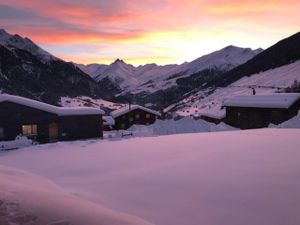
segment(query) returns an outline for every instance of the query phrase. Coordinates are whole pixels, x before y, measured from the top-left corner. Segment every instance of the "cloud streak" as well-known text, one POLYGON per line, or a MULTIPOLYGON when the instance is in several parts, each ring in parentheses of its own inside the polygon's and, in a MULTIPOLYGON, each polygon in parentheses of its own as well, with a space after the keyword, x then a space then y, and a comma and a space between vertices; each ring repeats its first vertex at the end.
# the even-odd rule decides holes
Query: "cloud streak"
POLYGON ((293 0, 282 1, 278 0, 267 1, 249 0, 191 0, 184 3, 180 0, 109 0, 88 0, 84 1, 74 0, 54 0, 50 1, 30 0, 12 0, 8 1, 0 0, 0 22, 4 28, 11 32, 27 36, 52 52, 66 59, 78 62, 107 62, 111 59, 122 57, 135 64, 146 63, 150 59, 157 63, 163 63, 180 62, 194 58, 230 44, 240 45, 246 47, 267 47, 282 38, 298 31, 299 27, 299 13, 300 5, 299 1, 293 0), (98 53, 89 54, 89 46, 94 46, 98 53), (74 49, 81 49, 78 54, 74 55, 74 49), (152 50, 147 52, 147 48, 152 50))

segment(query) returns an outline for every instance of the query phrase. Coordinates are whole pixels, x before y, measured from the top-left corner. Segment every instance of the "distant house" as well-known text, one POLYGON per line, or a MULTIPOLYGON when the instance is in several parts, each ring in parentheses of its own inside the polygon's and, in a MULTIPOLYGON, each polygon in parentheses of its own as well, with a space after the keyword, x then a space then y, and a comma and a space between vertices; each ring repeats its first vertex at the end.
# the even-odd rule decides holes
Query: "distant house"
POLYGON ((148 125, 154 123, 158 117, 161 117, 161 114, 158 112, 142 106, 136 105, 129 105, 127 106, 122 108, 111 112, 111 116, 114 118, 115 122, 115 129, 120 130, 118 129, 123 129, 123 130, 127 129, 133 125, 136 124, 148 125))
POLYGON ((223 105, 226 109, 226 123, 232 126, 244 129, 258 128, 267 127, 270 123, 277 124, 281 123, 297 115, 298 111, 300 108, 300 94, 296 93, 281 93, 279 94, 264 95, 242 96, 237 96, 230 99, 226 101, 223 105))
POLYGON ((19 134, 35 139, 38 141, 43 143, 61 140, 70 140, 103 137, 102 122, 102 117, 103 111, 99 109, 87 107, 73 108, 58 107, 37 101, 22 97, 4 94, 0 95, 0 140, 12 140, 19 134))

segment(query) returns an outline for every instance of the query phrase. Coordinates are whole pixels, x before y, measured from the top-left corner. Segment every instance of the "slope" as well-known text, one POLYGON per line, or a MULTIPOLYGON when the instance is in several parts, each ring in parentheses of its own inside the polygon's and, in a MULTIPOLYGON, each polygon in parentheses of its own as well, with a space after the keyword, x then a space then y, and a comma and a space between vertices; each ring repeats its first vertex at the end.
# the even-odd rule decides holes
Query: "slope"
POLYGON ((27 39, 24 39, 19 36, 14 35, 10 35, 2 30, 2 34, 0 37, 0 89, 5 92, 32 98, 54 104, 56 104, 60 96, 76 96, 80 95, 91 96, 98 96, 101 92, 101 90, 93 79, 76 67, 71 63, 68 63, 56 58, 44 51, 27 39))
POLYGON ((237 67, 225 74, 223 78, 217 81, 214 81, 217 86, 225 86, 239 79, 244 76, 248 76, 271 69, 285 65, 296 61, 300 59, 300 32, 299 32, 287 38, 280 41, 272 46, 251 59, 248 62, 237 67))
POLYGON ((215 115, 216 116, 224 114, 221 109, 222 104, 225 100, 234 96, 241 95, 252 95, 252 87, 255 88, 257 94, 266 94, 273 93, 277 91, 281 91, 286 88, 291 86, 295 80, 300 81, 300 60, 299 60, 291 64, 268 70, 267 71, 251 75, 252 76, 246 76, 231 84, 226 87, 221 87, 214 89, 210 88, 198 91, 198 92, 167 108, 166 111, 176 111, 178 114, 183 116, 190 115, 198 116, 202 114, 210 114, 211 116, 215 115))

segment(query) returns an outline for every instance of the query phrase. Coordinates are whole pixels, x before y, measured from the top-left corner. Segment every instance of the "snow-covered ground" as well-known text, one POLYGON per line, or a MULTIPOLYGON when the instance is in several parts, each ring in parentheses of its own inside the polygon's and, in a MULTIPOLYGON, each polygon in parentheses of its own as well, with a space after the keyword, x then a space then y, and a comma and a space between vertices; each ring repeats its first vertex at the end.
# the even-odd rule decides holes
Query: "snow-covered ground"
POLYGON ((86 106, 99 108, 108 108, 112 110, 115 110, 120 108, 124 106, 124 104, 116 103, 108 101, 101 99, 94 99, 90 97, 86 96, 82 96, 73 98, 67 97, 61 97, 59 104, 62 106, 67 107, 82 107, 86 106))
POLYGON ((151 225, 147 222, 132 216, 121 213, 108 209, 100 205, 72 195, 50 181, 39 176, 27 172, 0 165, 0 225, 68 225, 72 224, 83 225, 97 225, 101 224, 106 225, 118 224, 135 225, 151 225))
POLYGON ((30 139, 24 136, 18 136, 14 139, 16 140, 6 141, 0 141, 0 151, 5 150, 9 150, 18 149, 18 148, 30 146, 34 144, 34 142, 30 139))
MULTIPOLYGON (((95 140, 58 143, 36 146, 17 151, 0 153, 0 162, 2 166, 15 168, 22 171, 27 171, 36 175, 23 175, 1 167, 0 172, 1 181, 0 192, 8 193, 12 197, 24 197, 24 201, 31 201, 35 193, 45 201, 36 203, 41 211, 44 203, 54 209, 53 215, 61 209, 61 220, 88 215, 89 209, 96 214, 98 207, 105 207, 110 209, 139 217, 158 225, 197 225, 201 224, 210 225, 251 225, 255 224, 274 225, 300 225, 300 210, 300 166, 299 162, 300 154, 300 129, 261 129, 259 130, 236 131, 174 135, 143 138, 134 138, 121 141, 95 140), (75 213, 66 214, 67 218, 63 218, 66 211, 71 211, 75 208, 78 215, 71 217, 75 213), (7 181, 9 183, 6 189, 1 185, 7 181), (52 193, 61 193, 62 199, 52 193), (26 199, 26 192, 31 193, 26 199), (77 200, 68 200, 73 198, 77 200)), ((127 224, 110 221, 102 224, 127 224)), ((130 221, 134 224, 139 224, 134 218, 130 221)), ((102 210, 99 217, 106 215, 102 210)))
MULTIPOLYGON (((177 112, 180 116, 195 115, 204 114, 208 113, 217 115, 222 113, 221 107, 224 101, 235 96, 244 95, 252 95, 252 89, 248 88, 251 86, 255 87, 257 95, 268 94, 273 93, 280 90, 277 88, 285 88, 290 86, 296 80, 300 81, 300 61, 277 68, 273 69, 257 74, 255 74, 249 77, 245 77, 224 88, 217 88, 214 92, 207 96, 201 91, 196 94, 185 99, 178 104, 185 106, 180 108, 177 112)), ((174 106, 170 106, 169 109, 170 109, 174 106)))

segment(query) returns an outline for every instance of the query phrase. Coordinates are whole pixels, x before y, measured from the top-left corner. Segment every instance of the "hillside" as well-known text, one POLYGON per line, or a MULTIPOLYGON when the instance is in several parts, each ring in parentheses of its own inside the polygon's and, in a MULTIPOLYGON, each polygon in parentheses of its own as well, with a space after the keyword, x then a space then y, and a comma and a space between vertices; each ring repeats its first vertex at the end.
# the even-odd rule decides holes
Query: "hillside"
POLYGON ((216 86, 225 86, 241 78, 241 77, 248 76, 271 69, 273 69, 285 65, 292 63, 300 59, 300 32, 299 32, 287 38, 280 41, 264 51, 259 54, 244 64, 237 67, 225 74, 223 78, 216 82, 216 86))
POLYGON ((291 64, 268 70, 264 72, 253 74, 250 76, 246 76, 231 84, 225 87, 219 87, 215 89, 207 89, 201 90, 177 103, 170 106, 165 111, 176 111, 180 115, 184 116, 191 115, 198 116, 202 114, 209 114, 217 116, 225 113, 221 109, 222 104, 225 100, 234 96, 241 95, 251 95, 252 91, 251 87, 255 88, 257 94, 264 94, 273 93, 277 91, 281 91, 285 88, 290 87, 295 80, 300 81, 300 60, 299 60, 291 64))

